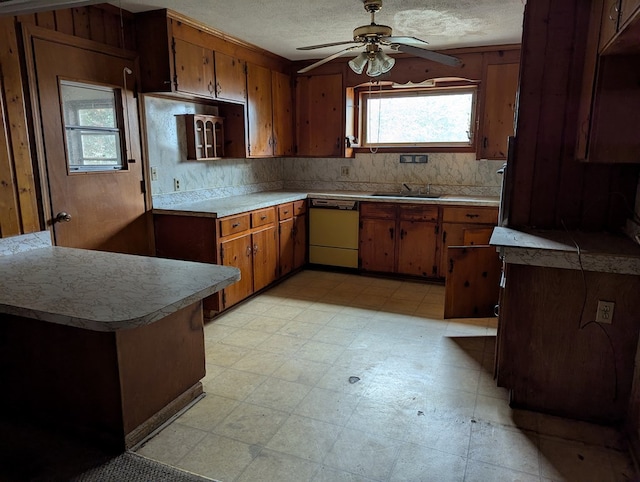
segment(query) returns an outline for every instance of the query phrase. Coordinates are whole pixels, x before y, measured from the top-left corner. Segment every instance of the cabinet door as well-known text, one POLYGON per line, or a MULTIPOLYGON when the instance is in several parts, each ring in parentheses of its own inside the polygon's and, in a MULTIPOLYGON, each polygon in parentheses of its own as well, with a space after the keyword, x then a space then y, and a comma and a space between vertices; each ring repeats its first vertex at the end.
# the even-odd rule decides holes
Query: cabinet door
POLYGON ((251 238, 250 233, 243 236, 229 240, 221 240, 220 244, 221 264, 225 266, 232 266, 241 270, 241 279, 223 290, 223 308, 227 308, 251 295, 253 291, 252 247, 251 238))
POLYGON ((516 98, 516 93, 518 88, 519 70, 519 64, 493 64, 487 66, 486 80, 484 89, 478 148, 478 158, 496 160, 507 158, 507 138, 514 135, 514 122, 516 98))
POLYGON ((297 154, 301 156, 336 157, 344 156, 344 138, 345 132, 344 105, 345 91, 341 74, 332 74, 329 75, 301 76, 296 79, 296 107, 297 154))
POLYGON ((489 317, 494 315, 494 308, 498 301, 501 266, 498 254, 493 246, 475 246, 453 247, 448 249, 448 257, 450 261, 450 269, 446 278, 444 318, 477 317, 489 317))
POLYGON ((436 251, 437 236, 436 234, 437 224, 432 222, 412 221, 399 221, 399 227, 398 256, 397 273, 426 277, 432 277, 437 276, 436 251))
POLYGON ((279 222, 279 271, 281 277, 292 271, 294 262, 294 219, 290 218, 279 222))
POLYGON ((360 222, 359 263, 362 270, 382 272, 394 272, 395 266, 395 260, 396 224, 395 220, 373 219, 363 218, 360 222))
POLYGON ((248 101, 247 111, 248 115, 248 121, 249 157, 269 157, 273 155, 273 143, 272 134, 273 130, 272 105, 271 71, 263 67, 248 63, 247 66, 247 79, 248 101))
POLYGON ((487 225, 469 223, 442 223, 442 237, 439 274, 440 277, 446 277, 448 272, 450 269, 450 264, 447 251, 448 246, 462 246, 464 243, 464 234, 466 229, 472 229, 486 227, 491 227, 487 225))
POLYGON ((305 265, 307 257, 307 217, 305 213, 294 217, 293 235, 294 243, 294 247, 293 270, 297 269, 305 265))
POLYGON ((274 156, 289 156, 293 155, 294 146, 293 133, 294 135, 293 122, 293 105, 291 83, 291 77, 280 72, 272 71, 273 128, 274 156))
POLYGON ((599 48, 601 51, 605 47, 618 31, 620 7, 620 0, 604 0, 604 3, 601 20, 600 37, 599 48))
POLYGON ((203 47, 189 43, 180 39, 174 38, 174 54, 176 90, 180 92, 209 97, 213 97, 214 93, 214 73, 213 52, 203 47))
POLYGON ((246 102, 246 77, 245 62, 228 55, 218 52, 214 52, 215 66, 215 72, 216 86, 215 91, 217 99, 238 102, 246 102))
POLYGON ((258 291, 270 284, 277 278, 277 270, 278 250, 276 232, 276 226, 272 225, 252 234, 253 248, 253 285, 254 291, 258 291))
POLYGON ((640 6, 640 0, 621 0, 620 16, 619 21, 619 28, 620 30, 624 29, 626 22, 633 16, 640 6))

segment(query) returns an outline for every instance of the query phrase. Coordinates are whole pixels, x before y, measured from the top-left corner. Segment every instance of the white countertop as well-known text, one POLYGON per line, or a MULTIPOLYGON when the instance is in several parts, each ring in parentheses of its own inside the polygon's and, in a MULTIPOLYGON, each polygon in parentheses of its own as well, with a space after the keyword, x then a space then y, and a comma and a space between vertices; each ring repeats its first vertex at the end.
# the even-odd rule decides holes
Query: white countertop
POLYGON ((97 331, 115 331, 150 324, 210 295, 240 279, 240 273, 237 268, 201 263, 60 247, 38 247, 31 250, 0 256, 0 312, 97 331))
POLYGON ((398 196, 375 196, 371 193, 351 192, 347 191, 331 192, 326 191, 318 192, 303 192, 269 191, 222 198, 215 198, 175 205, 168 208, 153 208, 153 214, 162 214, 187 215, 205 217, 223 217, 294 201, 310 198, 323 199, 338 199, 373 202, 391 202, 400 203, 475 206, 484 206, 497 207, 499 203, 499 198, 494 196, 478 196, 444 195, 437 198, 426 198, 398 196))
POLYGON ((623 274, 640 275, 640 246, 624 235, 614 235, 610 233, 550 230, 519 230, 503 227, 495 227, 490 242, 494 246, 499 247, 506 263, 590 271, 623 274))

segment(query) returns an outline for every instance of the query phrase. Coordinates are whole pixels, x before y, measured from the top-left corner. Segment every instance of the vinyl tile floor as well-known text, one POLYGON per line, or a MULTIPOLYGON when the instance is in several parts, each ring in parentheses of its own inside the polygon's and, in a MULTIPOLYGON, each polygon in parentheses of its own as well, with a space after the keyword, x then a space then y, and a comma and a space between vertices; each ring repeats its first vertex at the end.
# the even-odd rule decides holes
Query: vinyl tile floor
POLYGON ((296 274, 275 287, 251 299, 205 325, 206 361, 207 374, 203 381, 206 396, 139 448, 139 454, 219 481, 320 481, 558 481, 601 482, 634 480, 635 474, 622 435, 614 429, 508 407, 508 391, 497 387, 493 377, 496 318, 443 320, 444 287, 440 285, 309 270, 296 274))

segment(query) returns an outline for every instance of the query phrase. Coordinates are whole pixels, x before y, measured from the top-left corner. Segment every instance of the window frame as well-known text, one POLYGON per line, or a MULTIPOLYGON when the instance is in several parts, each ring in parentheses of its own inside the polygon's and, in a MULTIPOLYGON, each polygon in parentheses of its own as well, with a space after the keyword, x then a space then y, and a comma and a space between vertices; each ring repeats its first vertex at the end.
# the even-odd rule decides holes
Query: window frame
MULTIPOLYGON (((123 109, 122 90, 119 86, 113 86, 82 81, 60 78, 58 84, 64 144, 67 171, 69 175, 92 173, 111 173, 128 171, 129 167, 126 153, 125 116, 123 109), (62 93, 63 85, 98 90, 112 93, 114 98, 113 108, 115 117, 115 127, 100 127, 66 124, 65 106, 70 104, 64 102, 62 93), (103 135, 114 134, 117 140, 121 163, 117 165, 101 165, 97 164, 91 165, 72 165, 70 161, 68 131, 80 131, 80 142, 82 142, 82 136, 86 134, 103 135)), ((79 112, 83 109, 83 105, 89 105, 89 101, 76 100, 71 105, 79 119, 79 112)), ((82 157, 84 159, 94 159, 82 157)))
POLYGON ((408 87, 392 87, 391 83, 376 85, 364 84, 355 88, 353 95, 355 111, 352 121, 354 127, 353 131, 357 136, 350 139, 352 143, 349 147, 355 152, 386 152, 390 153, 405 152, 476 152, 476 146, 479 116, 478 110, 480 91, 479 86, 480 82, 468 80, 445 80, 439 81, 434 78, 432 86, 408 87), (381 95, 390 96, 405 96, 425 94, 448 93, 454 93, 458 91, 466 91, 472 93, 472 99, 469 142, 447 143, 367 143, 364 137, 367 111, 366 100, 369 96, 381 95))

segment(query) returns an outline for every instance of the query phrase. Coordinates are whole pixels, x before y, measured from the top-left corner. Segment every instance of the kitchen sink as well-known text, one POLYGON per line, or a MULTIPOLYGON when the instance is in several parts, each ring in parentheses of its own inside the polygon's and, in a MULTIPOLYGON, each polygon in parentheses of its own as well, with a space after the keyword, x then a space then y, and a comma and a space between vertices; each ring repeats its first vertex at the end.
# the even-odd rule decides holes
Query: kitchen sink
POLYGON ((441 197, 441 195, 431 194, 424 194, 408 192, 406 193, 374 193, 370 195, 377 197, 393 197, 406 198, 427 199, 437 199, 441 197))

